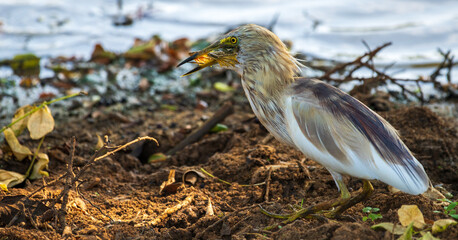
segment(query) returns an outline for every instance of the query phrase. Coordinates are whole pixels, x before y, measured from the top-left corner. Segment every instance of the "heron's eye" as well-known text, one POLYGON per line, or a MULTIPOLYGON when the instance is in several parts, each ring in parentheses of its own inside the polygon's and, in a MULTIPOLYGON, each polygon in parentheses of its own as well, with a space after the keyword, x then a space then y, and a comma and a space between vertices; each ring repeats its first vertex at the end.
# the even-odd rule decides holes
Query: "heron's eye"
POLYGON ((236 44, 238 41, 239 40, 235 37, 231 37, 230 40, 230 41, 232 44, 236 44))

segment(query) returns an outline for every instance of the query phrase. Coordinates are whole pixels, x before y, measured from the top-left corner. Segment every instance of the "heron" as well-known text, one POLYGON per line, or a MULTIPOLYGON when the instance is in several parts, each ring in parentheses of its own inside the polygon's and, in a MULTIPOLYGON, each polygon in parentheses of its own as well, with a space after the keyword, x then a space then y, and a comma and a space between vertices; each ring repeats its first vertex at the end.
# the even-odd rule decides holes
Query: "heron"
POLYGON ((182 61, 177 67, 189 62, 196 63, 196 67, 182 76, 188 75, 210 66, 216 65, 237 71, 241 76, 242 87, 254 113, 266 129, 278 140, 301 151, 304 155, 325 167, 331 174, 341 194, 337 201, 301 209, 293 214, 288 215, 288 219, 293 220, 300 216, 328 209, 331 217, 337 216, 353 205, 368 198, 375 191, 369 180, 378 180, 411 195, 417 195, 426 191, 430 185, 430 181, 422 165, 413 155, 400 138, 396 129, 378 114, 356 99, 337 88, 320 80, 311 78, 299 77, 301 63, 290 54, 286 46, 274 33, 263 27, 253 24, 246 24, 239 27, 222 36, 202 50, 190 53, 190 57, 182 61), (362 192, 352 198, 343 180, 344 174, 363 180, 362 192))

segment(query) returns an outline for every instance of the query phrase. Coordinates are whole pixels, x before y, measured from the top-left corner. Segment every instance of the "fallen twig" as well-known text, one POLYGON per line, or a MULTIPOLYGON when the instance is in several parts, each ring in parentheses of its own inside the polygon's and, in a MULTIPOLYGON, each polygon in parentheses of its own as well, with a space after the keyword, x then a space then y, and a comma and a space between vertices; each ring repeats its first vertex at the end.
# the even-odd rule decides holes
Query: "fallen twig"
POLYGON ((265 179, 266 184, 265 191, 264 200, 265 202, 269 202, 269 194, 270 188, 271 176, 273 169, 271 168, 269 168, 268 174, 266 180, 265 179))
POLYGON ((173 155, 187 146, 197 141, 207 133, 218 123, 224 120, 227 116, 231 115, 234 111, 234 109, 232 103, 228 102, 227 102, 209 119, 204 123, 201 127, 190 134, 183 140, 165 154, 168 155, 173 155))
MULTIPOLYGON (((201 171, 208 176, 218 181, 228 185, 232 185, 234 184, 227 181, 221 179, 213 175, 204 169, 202 168, 200 168, 201 171)), ((262 183, 250 184, 239 184, 239 186, 245 187, 256 186, 260 186, 266 184, 266 182, 260 182, 262 183)))

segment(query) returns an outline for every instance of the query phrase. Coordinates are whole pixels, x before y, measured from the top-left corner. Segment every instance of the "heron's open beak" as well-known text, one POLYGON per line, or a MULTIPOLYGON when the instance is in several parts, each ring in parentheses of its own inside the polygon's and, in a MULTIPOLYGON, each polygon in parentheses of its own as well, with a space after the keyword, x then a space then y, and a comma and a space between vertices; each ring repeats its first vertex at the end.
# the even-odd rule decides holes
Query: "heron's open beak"
POLYGON ((212 50, 208 48, 206 48, 202 50, 201 51, 189 53, 192 54, 192 55, 186 59, 179 63, 177 67, 179 67, 184 64, 190 62, 197 63, 198 65, 197 67, 181 76, 186 76, 198 71, 209 66, 211 66, 219 62, 213 57, 208 55, 210 54, 212 50))
POLYGON ((197 52, 190 53, 191 56, 179 63, 177 68, 186 63, 191 62, 198 64, 198 66, 192 70, 181 76, 186 76, 212 65, 218 64, 222 67, 230 68, 234 66, 239 63, 237 60, 237 47, 229 47, 223 44, 219 41, 215 41, 214 43, 203 49, 197 52))

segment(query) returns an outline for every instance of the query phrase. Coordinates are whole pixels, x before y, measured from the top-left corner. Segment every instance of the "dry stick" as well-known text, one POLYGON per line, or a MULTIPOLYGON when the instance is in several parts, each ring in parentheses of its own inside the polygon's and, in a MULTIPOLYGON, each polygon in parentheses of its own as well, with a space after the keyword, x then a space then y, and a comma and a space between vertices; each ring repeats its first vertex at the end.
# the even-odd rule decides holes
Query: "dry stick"
POLYGON ((53 185, 63 178, 66 177, 67 173, 65 173, 63 174, 56 179, 48 183, 47 184, 43 183, 43 186, 40 187, 25 197, 30 198, 38 192, 43 189, 49 186, 53 185))
POLYGON ((227 116, 231 115, 234 111, 234 109, 232 103, 228 102, 227 102, 209 119, 204 123, 201 127, 190 134, 182 141, 177 145, 165 154, 170 156, 173 155, 187 146, 197 141, 207 133, 218 123, 224 120, 227 116))
POLYGON ((361 56, 355 59, 354 61, 342 64, 335 67, 319 78, 322 79, 326 79, 330 77, 331 75, 335 73, 343 70, 348 66, 356 64, 361 62, 362 59, 367 56, 373 57, 374 56, 381 50, 386 47, 392 44, 393 43, 390 42, 386 43, 373 50, 372 52, 368 52, 361 56))
MULTIPOLYGON (((140 137, 128 143, 118 147, 114 150, 107 153, 101 156, 97 157, 96 157, 98 153, 102 150, 106 149, 106 145, 97 151, 85 165, 81 168, 73 179, 71 184, 75 184, 75 183, 95 161, 102 159, 108 156, 113 154, 118 151, 119 151, 128 146, 139 141, 146 140, 150 140, 154 141, 158 144, 157 140, 151 137, 148 136, 144 137, 140 137)), ((55 199, 55 201, 51 204, 50 208, 52 208, 63 195, 65 192, 64 193, 65 188, 55 199)))
MULTIPOLYGON (((94 162, 102 159, 110 155, 112 155, 117 152, 127 147, 128 146, 140 141, 147 140, 149 140, 154 141, 159 147, 159 144, 157 140, 151 137, 147 136, 143 137, 140 137, 134 140, 123 145, 117 147, 115 150, 108 152, 105 154, 94 159, 94 162)), ((82 171, 84 169, 83 167, 82 171)))
POLYGON ((62 231, 65 229, 66 225, 66 221, 65 217, 67 213, 67 206, 69 194, 69 192, 73 187, 74 189, 74 183, 73 181, 75 177, 75 175, 73 171, 73 160, 75 155, 76 143, 76 139, 74 136, 72 139, 72 149, 70 158, 67 164, 67 182, 64 187, 62 201, 60 211, 58 212, 59 222, 60 222, 62 231))
POLYGON ((271 176, 273 169, 272 171, 272 167, 270 167, 269 170, 267 177, 265 183, 266 181, 266 187, 264 199, 265 202, 269 202, 269 194, 270 188, 271 176))
POLYGON ((96 157, 100 150, 106 149, 106 146, 102 147, 91 159, 88 163, 86 163, 76 175, 73 171, 73 161, 76 142, 76 138, 73 138, 74 142, 73 141, 72 155, 69 161, 67 168, 67 172, 66 176, 68 177, 67 183, 64 188, 61 192, 54 200, 49 207, 54 209, 55 205, 59 199, 64 198, 62 203, 60 212, 58 212, 59 220, 62 224, 62 230, 65 229, 65 225, 66 225, 65 221, 66 205, 68 201, 68 193, 70 189, 75 187, 77 181, 82 175, 92 164, 98 160, 102 159, 119 151, 130 145, 139 141, 146 140, 150 140, 154 141, 158 144, 157 140, 151 137, 145 136, 147 137, 140 137, 130 142, 120 146, 113 150, 101 156, 96 157))

